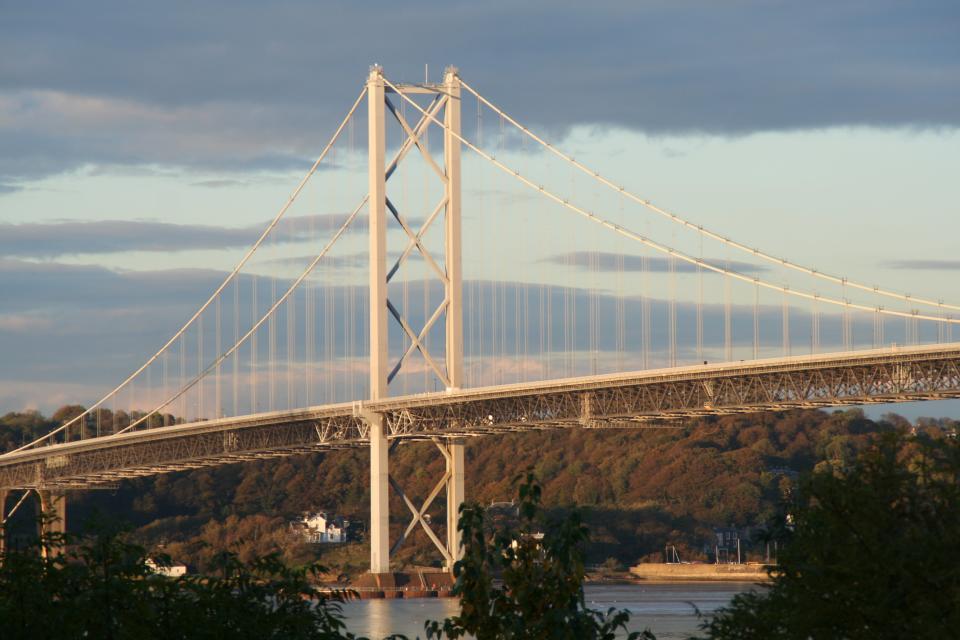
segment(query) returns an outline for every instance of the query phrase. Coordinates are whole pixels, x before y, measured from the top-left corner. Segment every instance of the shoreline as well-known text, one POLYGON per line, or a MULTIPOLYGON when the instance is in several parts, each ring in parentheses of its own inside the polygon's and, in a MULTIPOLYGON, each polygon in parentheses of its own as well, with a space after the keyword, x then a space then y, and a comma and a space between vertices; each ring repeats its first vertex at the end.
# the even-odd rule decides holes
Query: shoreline
POLYGON ((666 564, 644 563, 629 568, 626 578, 631 583, 655 583, 712 582, 769 582, 771 579, 767 571, 767 565, 759 563, 739 564, 711 564, 689 563, 666 564))

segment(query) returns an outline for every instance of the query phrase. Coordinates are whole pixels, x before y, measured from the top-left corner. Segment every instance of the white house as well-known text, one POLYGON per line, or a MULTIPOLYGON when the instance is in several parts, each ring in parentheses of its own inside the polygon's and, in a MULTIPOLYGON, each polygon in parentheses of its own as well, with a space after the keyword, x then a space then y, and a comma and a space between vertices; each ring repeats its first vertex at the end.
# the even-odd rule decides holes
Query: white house
POLYGON ((172 564, 168 566, 160 566, 152 559, 147 559, 145 565, 154 573, 172 578, 181 577, 187 573, 187 566, 180 564, 172 564))
POLYGON ((329 544, 346 542, 346 532, 350 522, 338 517, 330 518, 326 512, 304 513, 300 519, 290 523, 291 530, 306 542, 316 544, 329 544))

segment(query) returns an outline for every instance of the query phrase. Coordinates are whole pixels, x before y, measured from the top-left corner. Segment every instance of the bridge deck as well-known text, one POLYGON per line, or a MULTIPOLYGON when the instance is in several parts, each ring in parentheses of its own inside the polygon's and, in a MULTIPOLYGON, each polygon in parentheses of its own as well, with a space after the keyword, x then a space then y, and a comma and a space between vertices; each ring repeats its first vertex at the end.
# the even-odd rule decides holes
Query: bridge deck
POLYGON ((170 426, 46 446, 0 456, 0 488, 78 488, 117 483, 121 479, 250 460, 358 446, 367 442, 367 427, 360 413, 370 411, 383 415, 391 438, 411 439, 451 436, 472 436, 509 431, 571 427, 602 428, 633 426, 652 421, 715 414, 960 397, 960 343, 865 351, 694 366, 404 396, 376 402, 354 402, 170 426))

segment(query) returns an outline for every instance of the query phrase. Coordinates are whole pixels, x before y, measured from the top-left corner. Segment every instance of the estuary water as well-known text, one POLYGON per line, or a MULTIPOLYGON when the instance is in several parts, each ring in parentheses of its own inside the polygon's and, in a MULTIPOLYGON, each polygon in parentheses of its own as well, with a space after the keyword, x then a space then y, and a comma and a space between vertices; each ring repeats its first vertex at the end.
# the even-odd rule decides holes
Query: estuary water
MULTIPOLYGON (((648 628, 655 633, 659 640, 673 640, 688 637, 696 633, 701 620, 697 615, 696 610, 705 616, 728 603, 736 593, 756 587, 753 583, 691 583, 616 585, 589 585, 585 587, 586 601, 591 608, 605 611, 610 607, 629 610, 631 614, 630 631, 648 628)), ((438 599, 390 599, 355 601, 344 604, 344 610, 349 630, 354 633, 378 640, 394 633, 401 633, 410 638, 424 638, 423 625, 426 620, 441 620, 457 612, 459 602, 454 598, 438 599)))

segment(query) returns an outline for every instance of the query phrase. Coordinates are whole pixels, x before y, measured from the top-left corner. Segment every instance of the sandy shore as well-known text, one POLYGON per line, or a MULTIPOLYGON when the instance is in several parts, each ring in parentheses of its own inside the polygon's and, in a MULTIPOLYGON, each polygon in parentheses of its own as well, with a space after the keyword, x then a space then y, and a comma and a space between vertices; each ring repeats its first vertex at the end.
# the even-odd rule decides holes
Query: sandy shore
POLYGON ((765 565, 757 563, 743 564, 665 564, 646 563, 633 566, 629 570, 630 581, 641 582, 729 581, 744 582, 760 582, 769 580, 765 565))

